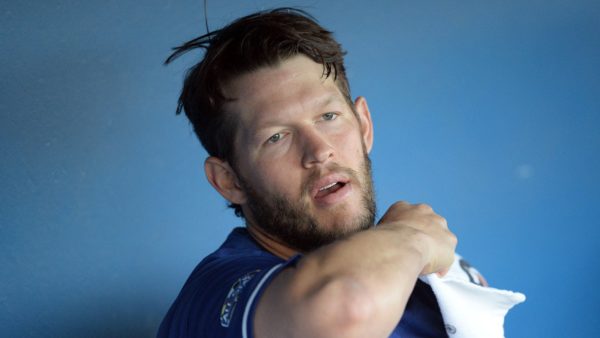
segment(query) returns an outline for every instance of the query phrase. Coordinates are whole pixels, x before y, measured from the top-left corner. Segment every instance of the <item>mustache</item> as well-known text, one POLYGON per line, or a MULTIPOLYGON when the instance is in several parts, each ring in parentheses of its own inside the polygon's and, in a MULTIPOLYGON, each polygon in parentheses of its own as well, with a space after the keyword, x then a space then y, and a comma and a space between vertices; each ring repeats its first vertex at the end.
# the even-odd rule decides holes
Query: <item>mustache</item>
POLYGON ((327 164, 325 168, 316 169, 310 173, 302 183, 302 194, 308 196, 310 195, 311 188, 315 185, 318 180, 324 176, 332 174, 343 174, 348 177, 349 181, 353 183, 360 183, 359 177, 359 173, 357 171, 347 167, 344 167, 336 163, 327 164))

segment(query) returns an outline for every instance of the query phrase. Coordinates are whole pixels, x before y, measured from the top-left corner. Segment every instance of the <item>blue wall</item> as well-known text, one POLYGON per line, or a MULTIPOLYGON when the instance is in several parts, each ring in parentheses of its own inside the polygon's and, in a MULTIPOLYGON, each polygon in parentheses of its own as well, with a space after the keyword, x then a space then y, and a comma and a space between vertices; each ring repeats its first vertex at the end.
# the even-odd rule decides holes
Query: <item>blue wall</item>
MULTIPOLYGON (((231 228, 240 224, 205 181, 201 165, 205 156, 185 118, 173 115, 184 70, 194 62, 192 54, 165 68, 161 64, 172 46, 205 32, 202 1, 5 1, 0 14, 0 185, 0 336, 5 337, 144 337, 153 335, 165 311, 196 263, 220 243, 231 228)), ((484 273, 492 285, 526 292, 528 300, 509 314, 506 325, 507 337, 600 337, 600 294, 596 289, 599 267, 600 111, 600 6, 598 1, 384 1, 323 1, 304 1, 305 8, 333 31, 349 52, 347 59, 353 94, 368 97, 375 124, 374 173, 380 211, 396 200, 431 203, 446 218, 459 237, 459 251, 484 273)), ((215 27, 254 10, 302 3, 299 1, 209 1, 209 26, 215 27)))

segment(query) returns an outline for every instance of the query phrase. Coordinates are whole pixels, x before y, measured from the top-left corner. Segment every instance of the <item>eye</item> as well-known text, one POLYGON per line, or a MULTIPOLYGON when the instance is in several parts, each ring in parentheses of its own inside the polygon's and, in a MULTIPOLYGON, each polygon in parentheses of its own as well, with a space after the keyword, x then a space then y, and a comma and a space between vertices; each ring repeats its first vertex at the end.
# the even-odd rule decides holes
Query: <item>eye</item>
POLYGON ((281 133, 277 133, 273 135, 266 141, 269 143, 275 143, 282 139, 282 135, 281 133))
POLYGON ((328 112, 322 115, 323 120, 332 121, 330 120, 334 120, 339 116, 336 113, 330 112, 328 112))

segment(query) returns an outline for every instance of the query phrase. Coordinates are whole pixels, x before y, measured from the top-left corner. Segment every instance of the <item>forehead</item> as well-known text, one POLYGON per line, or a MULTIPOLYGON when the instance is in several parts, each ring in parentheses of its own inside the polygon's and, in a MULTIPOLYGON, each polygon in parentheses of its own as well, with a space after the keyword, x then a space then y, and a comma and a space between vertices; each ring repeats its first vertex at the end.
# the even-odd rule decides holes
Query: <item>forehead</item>
POLYGON ((327 77, 323 76, 323 65, 317 63, 304 56, 300 55, 285 60, 274 66, 264 67, 253 72, 240 76, 224 87, 225 96, 232 99, 223 106, 227 112, 238 115, 237 119, 246 128, 252 127, 266 119, 291 117, 296 116, 301 112, 310 110, 333 101, 339 101, 344 102, 344 98, 334 81, 332 76, 327 77))

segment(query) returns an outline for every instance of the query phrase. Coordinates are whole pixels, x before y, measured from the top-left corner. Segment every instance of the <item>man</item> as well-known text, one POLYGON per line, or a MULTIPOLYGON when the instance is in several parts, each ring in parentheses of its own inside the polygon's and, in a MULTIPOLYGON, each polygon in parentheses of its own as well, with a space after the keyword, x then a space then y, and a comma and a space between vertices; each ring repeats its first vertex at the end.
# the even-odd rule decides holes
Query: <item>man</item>
POLYGON ((366 99, 360 96, 352 101, 345 72, 341 47, 329 33, 303 12, 291 9, 279 9, 258 13, 239 19, 224 28, 191 41, 178 48, 166 63, 192 48, 206 48, 204 59, 191 69, 186 78, 179 103, 192 123, 196 133, 209 154, 204 166, 207 179, 246 222, 246 228, 236 228, 221 247, 203 260, 193 272, 163 321, 158 336, 165 337, 447 337, 446 330, 435 296, 428 285, 419 280, 420 276, 436 273, 443 276, 453 263, 456 238, 448 229, 446 221, 428 206, 398 202, 390 207, 376 226, 369 153, 373 144, 373 127, 366 99))

